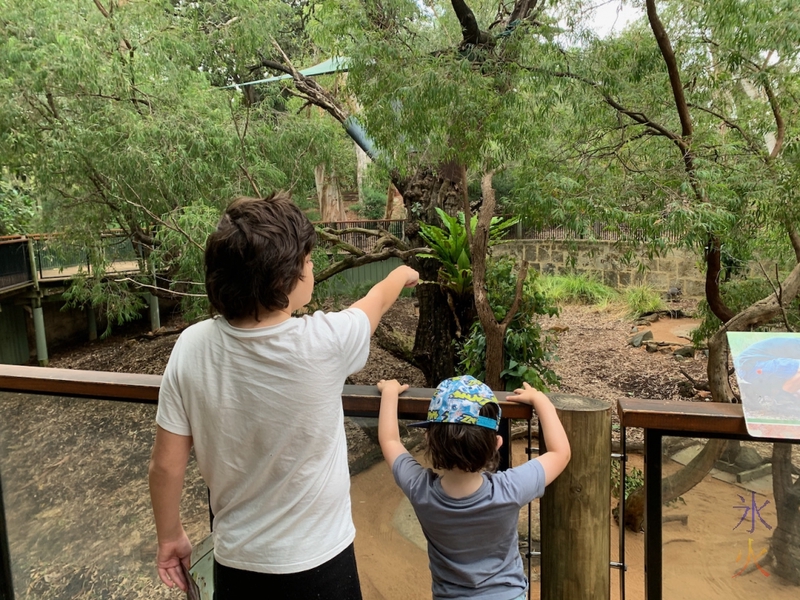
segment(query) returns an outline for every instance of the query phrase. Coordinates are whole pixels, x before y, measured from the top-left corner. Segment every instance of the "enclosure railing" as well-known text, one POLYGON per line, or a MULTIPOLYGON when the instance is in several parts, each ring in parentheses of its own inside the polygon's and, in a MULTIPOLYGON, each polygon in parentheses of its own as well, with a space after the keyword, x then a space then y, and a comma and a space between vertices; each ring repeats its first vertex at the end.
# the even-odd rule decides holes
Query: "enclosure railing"
MULTIPOLYGON (((75 409, 89 400, 98 401, 107 400, 126 404, 157 404, 161 376, 40 368, 36 367, 0 365, 0 392, 25 393, 25 403, 29 402, 28 394, 52 396, 72 403, 65 410, 75 409)), ((12 558, 9 549, 9 531, 4 504, 10 493, 22 493, 22 490, 9 490, 7 476, 4 481, 0 480, 0 600, 14 600, 14 591, 12 584, 12 558)), ((347 385, 343 391, 342 399, 345 414, 349 416, 377 417, 381 397, 375 387, 347 385)), ((400 418, 418 420, 426 415, 433 389, 410 388, 400 399, 398 409, 400 418)), ((499 393, 503 415, 502 433, 508 438, 510 419, 522 419, 528 422, 528 446, 530 447, 532 414, 529 406, 504 401, 505 394, 499 393)), ((67 459, 54 455, 51 464, 36 466, 43 470, 48 479, 52 479, 52 465, 60 465, 67 459)), ((90 451, 94 451, 98 440, 92 438, 98 431, 89 431, 86 436, 90 451)), ((88 494, 99 502, 104 490, 95 490, 88 494)), ((36 493, 37 483, 25 485, 27 493, 36 493)), ((120 465, 116 465, 109 455, 109 469, 118 469, 120 465)), ((154 540, 144 540, 139 543, 154 547, 154 540)), ((146 469, 147 458, 142 456, 140 467, 146 469)), ((86 528, 100 527, 93 523, 85 523, 86 528)), ((40 549, 36 540, 37 552, 46 554, 46 549, 40 549)), ((56 542, 50 541, 50 550, 55 551, 56 542)), ((48 507, 48 511, 58 512, 57 507, 48 507)), ((74 438, 80 432, 67 432, 74 438)), ((143 475, 134 479, 143 481, 147 478, 143 475)), ((24 444, 23 440, 15 440, 13 444, 24 444)), ((60 515, 62 519, 69 521, 68 515, 60 515)), ((123 522, 132 516, 123 514, 123 522)), ((3 446, 8 447, 8 443, 0 438, 3 446)), ((107 444, 113 444, 114 440, 107 440, 107 444)), ((529 558, 533 555, 529 545, 529 558)), ((118 443, 127 443, 124 439, 118 443)))
POLYGON ((365 252, 371 251, 379 238, 366 233, 365 230, 376 230, 383 229, 401 240, 405 240, 405 220, 375 219, 377 220, 358 220, 327 222, 315 222, 316 226, 341 232, 337 236, 340 240, 365 252))
POLYGON ((33 281, 28 243, 26 238, 14 236, 0 237, 0 291, 6 291, 32 283, 33 281))
MULTIPOLYGON (((87 275, 93 275, 88 248, 71 242, 64 242, 64 237, 59 234, 31 234, 24 236, 8 236, 0 237, 0 291, 7 291, 34 283, 34 271, 38 280, 59 279, 68 278, 81 272, 87 275)), ((123 272, 139 270, 139 257, 128 235, 120 230, 110 230, 101 234, 95 250, 101 253, 110 266, 112 271, 123 272)))
MULTIPOLYGON (((748 433, 741 404, 706 403, 621 399, 617 404, 622 430, 622 453, 624 457, 628 429, 644 429, 644 463, 645 599, 650 600, 684 598, 738 600, 759 597, 772 600, 795 598, 800 594, 800 537, 791 533, 800 529, 800 439, 772 439, 751 437, 748 433)), ((638 526, 634 513, 643 507, 630 504, 622 512, 638 526)))

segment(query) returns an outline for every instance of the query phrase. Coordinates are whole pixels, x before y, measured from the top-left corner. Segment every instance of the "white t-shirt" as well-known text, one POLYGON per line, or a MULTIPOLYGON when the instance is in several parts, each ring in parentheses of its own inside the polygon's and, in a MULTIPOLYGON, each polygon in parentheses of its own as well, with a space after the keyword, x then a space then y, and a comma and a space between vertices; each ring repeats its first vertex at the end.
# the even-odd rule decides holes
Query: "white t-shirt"
POLYGON ((349 493, 350 484, 341 394, 345 378, 364 367, 369 354, 370 324, 367 315, 357 308, 340 312, 292 318, 274 326, 255 329, 235 329, 223 318, 209 319, 187 328, 176 342, 163 377, 156 420, 163 429, 179 435, 192 436, 199 469, 211 492, 211 507, 214 513, 215 556, 219 563, 233 568, 266 573, 291 573, 309 570, 335 557, 355 540, 349 493))

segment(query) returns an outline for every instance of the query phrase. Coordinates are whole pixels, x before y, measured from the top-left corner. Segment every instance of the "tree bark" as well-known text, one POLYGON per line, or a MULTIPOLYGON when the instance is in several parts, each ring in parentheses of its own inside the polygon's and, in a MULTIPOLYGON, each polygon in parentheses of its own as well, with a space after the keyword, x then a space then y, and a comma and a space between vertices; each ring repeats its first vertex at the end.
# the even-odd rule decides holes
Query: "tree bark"
POLYGON ((501 321, 497 321, 489 301, 486 284, 486 266, 490 228, 496 205, 496 197, 492 186, 494 170, 484 174, 481 181, 482 203, 474 234, 470 231, 471 215, 469 200, 466 190, 467 186, 466 169, 462 169, 463 202, 467 232, 470 248, 473 277, 473 286, 476 309, 486 338, 486 368, 485 383, 493 390, 505 391, 505 385, 501 374, 505 365, 504 344, 506 330, 517 311, 521 297, 523 284, 527 275, 527 262, 523 261, 519 269, 514 299, 507 313, 501 321))
POLYGON ((320 217, 323 222, 327 222, 346 221, 345 213, 343 204, 336 179, 335 173, 327 174, 325 164, 318 164, 314 170, 320 217))
POLYGON ((711 236, 708 241, 705 250, 706 268, 705 291, 706 299, 710 309, 717 318, 724 323, 730 320, 734 315, 733 311, 727 306, 722 298, 720 290, 721 258, 720 240, 716 236, 711 236))
MULTIPOLYGON (((428 387, 434 387, 444 379, 455 375, 457 366, 456 343, 460 335, 466 335, 475 317, 474 303, 471 297, 456 302, 444 292, 440 286, 433 284, 422 284, 415 289, 420 311, 413 352, 415 363, 423 370, 428 387)), ((436 206, 452 216, 460 209, 460 180, 454 180, 429 169, 420 169, 410 180, 394 182, 402 194, 408 218, 406 232, 411 247, 426 247, 425 241, 419 236, 420 222, 437 223, 436 206)), ((413 258, 408 264, 418 270, 423 281, 437 281, 439 266, 436 260, 413 258)))
POLYGON ((777 514, 777 524, 771 540, 771 550, 775 563, 777 573, 796 585, 800 585, 800 480, 792 482, 792 445, 788 443, 777 443, 773 445, 772 466, 773 490, 777 514))

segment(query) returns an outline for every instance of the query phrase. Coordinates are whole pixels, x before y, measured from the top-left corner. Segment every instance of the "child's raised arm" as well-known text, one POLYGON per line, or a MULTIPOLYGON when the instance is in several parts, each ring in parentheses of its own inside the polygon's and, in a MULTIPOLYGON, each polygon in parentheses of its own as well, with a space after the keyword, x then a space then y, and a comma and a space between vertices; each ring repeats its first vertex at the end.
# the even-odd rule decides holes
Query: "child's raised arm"
POLYGON ((372 334, 374 333, 382 317, 395 301, 404 287, 415 287, 420 277, 416 270, 404 265, 396 268, 385 278, 380 282, 374 285, 366 295, 350 306, 360 309, 366 313, 370 321, 372 334))
POLYGON ((543 454, 536 458, 543 466, 545 473, 545 485, 549 485, 566 467, 571 457, 570 445, 563 426, 551 401, 544 393, 532 387, 527 383, 523 383, 524 388, 516 389, 513 394, 507 396, 507 400, 531 405, 534 409, 538 416, 547 451, 543 454))
POLYGON ((396 380, 381 380, 376 384, 382 395, 379 414, 378 434, 379 442, 384 457, 390 468, 398 457, 407 452, 400 439, 397 413, 398 409, 398 395, 408 389, 408 384, 401 384, 396 380))

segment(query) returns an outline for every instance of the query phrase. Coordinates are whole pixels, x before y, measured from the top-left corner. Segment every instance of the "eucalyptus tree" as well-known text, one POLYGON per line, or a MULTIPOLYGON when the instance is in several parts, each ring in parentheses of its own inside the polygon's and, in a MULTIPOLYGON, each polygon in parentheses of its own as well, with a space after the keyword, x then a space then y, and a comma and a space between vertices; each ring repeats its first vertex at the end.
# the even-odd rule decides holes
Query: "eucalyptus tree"
MULTIPOLYGON (((705 298, 717 328, 709 340, 708 380, 715 401, 736 402, 730 380, 727 331, 774 327, 792 330, 790 315, 800 290, 800 203, 797 190, 800 131, 800 44, 800 7, 795 2, 776 0, 768 2, 724 1, 660 2, 645 0, 640 18, 623 35, 600 39, 588 33, 569 49, 560 40, 538 54, 536 62, 522 65, 548 87, 562 90, 551 113, 573 132, 572 140, 551 136, 549 146, 564 159, 560 167, 540 153, 531 153, 527 166, 549 165, 546 177, 535 171, 528 171, 526 193, 542 201, 532 209, 560 215, 578 225, 596 219, 621 227, 631 241, 645 241, 654 253, 669 247, 667 238, 696 251, 706 268, 705 298), (721 282, 748 264, 760 265, 746 277, 763 279, 764 296, 743 304, 721 282)), ((792 464, 785 447, 776 443, 773 458, 779 524, 772 539, 771 555, 781 575, 800 584, 800 494, 790 475, 792 464)), ((722 452, 724 443, 712 440, 688 467, 663 480, 662 499, 668 501, 680 496, 702 479, 722 452)), ((629 515, 636 529, 642 522, 643 496, 633 495, 629 515)))
MULTIPOLYGON (((435 281, 438 265, 434 261, 414 259, 412 250, 424 248, 419 223, 438 223, 437 208, 450 215, 473 210, 467 190, 470 181, 482 181, 484 190, 492 190, 493 173, 511 167, 536 135, 535 81, 518 64, 519 58, 531 50, 533 38, 553 36, 556 30, 544 13, 543 3, 524 0, 509 5, 486 2, 418 3, 408 0, 320 2, 313 6, 318 25, 313 38, 332 55, 347 55, 351 60, 346 92, 355 97, 359 108, 356 116, 373 141, 374 157, 380 162, 403 197, 408 216, 406 232, 412 244, 404 258, 419 268, 425 281, 435 281)), ((414 348, 415 359, 431 384, 455 372, 455 340, 461 323, 471 323, 477 313, 471 294, 454 303, 437 284, 419 287, 420 317, 414 348)), ((266 72, 291 74, 295 92, 320 107, 352 131, 354 112, 341 96, 298 73, 278 44, 273 42, 272 52, 260 62, 266 72)), ((487 332, 488 354, 502 363, 502 338, 505 325, 494 321, 481 285, 476 290, 479 314, 487 332)), ((479 219, 475 243, 485 249, 492 209, 479 219)), ((485 254, 481 248, 473 257, 476 280, 482 282, 485 254)), ((520 283, 525 277, 525 268, 520 268, 520 283)))
MULTIPOLYGON (((314 111, 296 112, 303 102, 265 89, 241 102, 216 88, 249 75, 248 64, 239 57, 255 55, 266 37, 297 39, 296 7, 284 2, 152 2, 45 0, 33 3, 19 0, 0 0, 0 165, 9 178, 29 182, 26 193, 37 200, 45 230, 62 232, 67 240, 93 249, 96 272, 103 273, 100 231, 121 228, 147 260, 153 247, 174 264, 175 274, 185 281, 202 282, 201 249, 220 209, 235 195, 256 195, 274 188, 289 188, 302 205, 314 190, 313 165, 324 161, 336 165, 338 171, 352 174, 352 148, 338 126, 314 111)), ((137 297, 127 283, 113 286, 77 286, 73 289, 75 302, 99 303, 126 316, 137 297)), ((179 284, 190 298, 202 295, 202 286, 179 284)))

